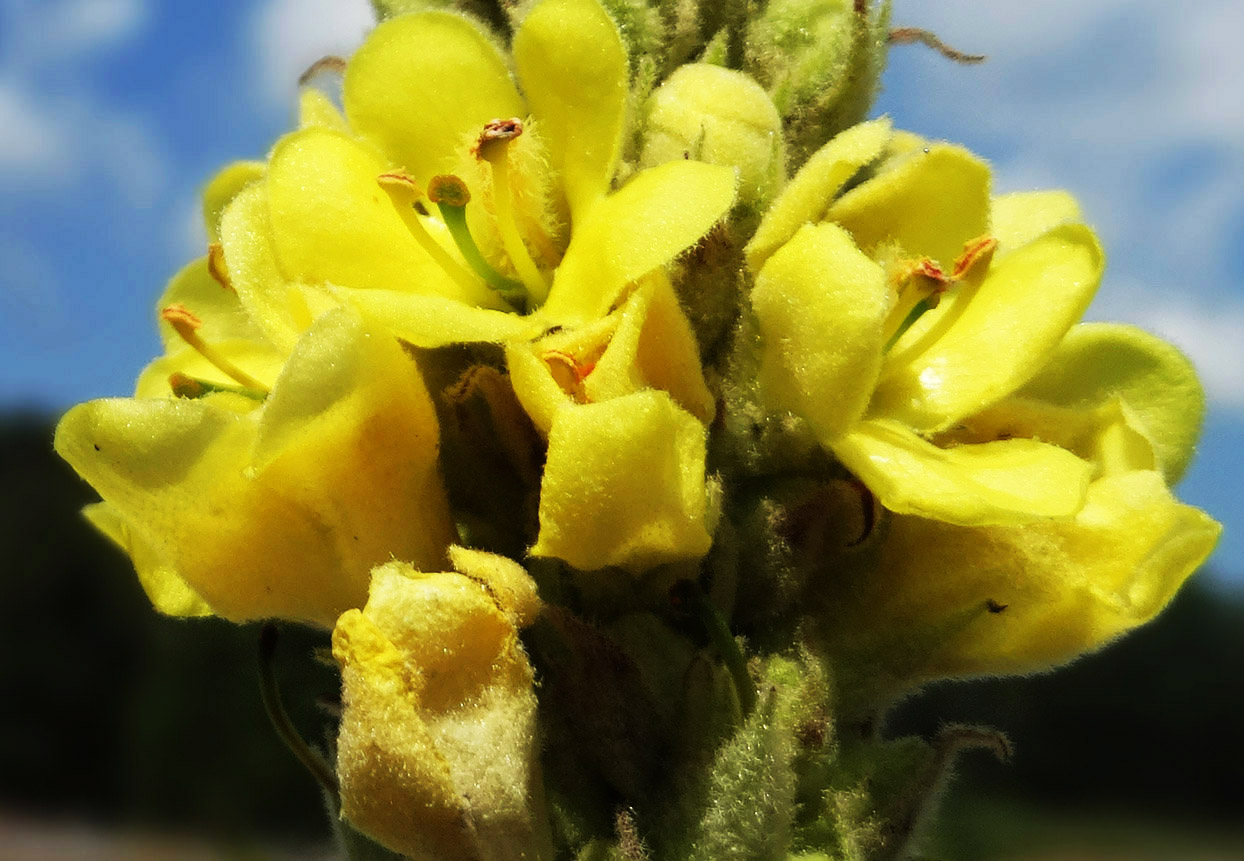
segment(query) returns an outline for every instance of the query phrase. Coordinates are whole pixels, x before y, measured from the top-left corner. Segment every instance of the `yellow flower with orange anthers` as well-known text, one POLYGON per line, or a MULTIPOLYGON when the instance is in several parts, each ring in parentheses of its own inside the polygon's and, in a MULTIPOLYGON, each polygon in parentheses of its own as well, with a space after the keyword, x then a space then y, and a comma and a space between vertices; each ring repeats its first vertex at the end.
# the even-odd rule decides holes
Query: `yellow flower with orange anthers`
MULTIPOLYGON (((410 13, 381 23, 350 61, 344 72, 344 118, 323 119, 286 137, 274 147, 264 176, 243 190, 223 211, 220 232, 227 277, 272 342, 287 343, 308 323, 327 294, 360 309, 418 348, 477 342, 509 343, 511 365, 525 351, 554 366, 568 360, 558 338, 603 349, 614 331, 642 327, 647 308, 660 306, 663 319, 647 326, 639 366, 620 372, 635 378, 636 406, 598 404, 557 417, 550 401, 537 421, 551 444, 541 497, 541 534, 535 552, 559 556, 580 566, 627 565, 700 555, 707 549, 703 426, 712 415, 692 337, 661 268, 703 236, 729 209, 736 193, 734 169, 680 159, 639 172, 611 192, 622 139, 628 84, 627 57, 617 28, 596 0, 545 0, 531 8, 513 37, 513 79, 506 58, 483 30, 462 16, 439 12, 410 13), (634 507, 620 490, 639 475, 634 458, 647 456, 654 444, 667 453, 680 480, 670 501, 681 528, 634 531, 629 552, 605 546, 569 548, 556 536, 572 522, 608 531, 608 520, 634 507), (586 416, 612 412, 607 434, 579 425, 586 416), (686 379, 671 380, 670 356, 686 379), (653 385, 674 397, 637 391, 653 385), (697 389, 689 404, 678 390, 697 389)), ((595 385, 592 400, 619 395, 595 385)))
POLYGON ((937 445, 931 437, 1012 393, 1035 375, 1086 308, 1098 284, 1104 260, 1090 228, 1050 211, 1050 197, 1021 195, 990 202, 988 166, 961 148, 891 136, 888 122, 880 120, 849 129, 816 154, 779 196, 747 248, 756 283, 750 297, 763 341, 762 386, 770 403, 804 417, 822 444, 865 483, 889 510, 961 524, 1012 523, 1074 514, 1083 503, 1093 469, 1065 448, 1030 438, 999 439, 958 446, 937 445), (874 163, 873 175, 844 193, 838 192, 860 168, 874 163))

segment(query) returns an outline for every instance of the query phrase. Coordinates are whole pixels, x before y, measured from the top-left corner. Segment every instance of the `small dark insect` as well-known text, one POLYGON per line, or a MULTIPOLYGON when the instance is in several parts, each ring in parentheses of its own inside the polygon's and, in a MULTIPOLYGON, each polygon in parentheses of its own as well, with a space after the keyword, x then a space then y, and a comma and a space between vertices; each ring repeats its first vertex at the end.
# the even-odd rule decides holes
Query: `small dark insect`
POLYGON ((1000 603, 993 599, 988 599, 986 602, 987 609, 990 613, 997 614, 1001 613, 1007 609, 1009 605, 1000 603))

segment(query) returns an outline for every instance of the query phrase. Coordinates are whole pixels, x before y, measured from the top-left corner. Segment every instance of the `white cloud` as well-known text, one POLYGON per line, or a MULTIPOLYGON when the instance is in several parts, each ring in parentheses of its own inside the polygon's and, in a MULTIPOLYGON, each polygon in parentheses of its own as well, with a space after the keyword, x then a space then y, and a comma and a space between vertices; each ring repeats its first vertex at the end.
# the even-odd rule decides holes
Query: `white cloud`
POLYGON ((0 79, 0 174, 43 176, 68 160, 69 150, 63 127, 56 117, 47 116, 36 100, 17 81, 0 79))
POLYGON ((369 0, 268 0, 258 10, 253 23, 254 53, 259 64, 258 72, 262 96, 271 105, 290 105, 294 103, 298 77, 314 62, 328 55, 349 55, 361 42, 365 34, 374 24, 374 15, 369 0))
POLYGON ((134 204, 150 203, 169 173, 168 159, 161 150, 150 119, 127 110, 114 99, 96 91, 92 85, 94 64, 102 52, 121 50, 149 20, 151 8, 145 0, 63 0, 53 3, 16 0, 2 11, 8 39, 0 56, 0 176, 11 189, 44 190, 107 177, 134 204))

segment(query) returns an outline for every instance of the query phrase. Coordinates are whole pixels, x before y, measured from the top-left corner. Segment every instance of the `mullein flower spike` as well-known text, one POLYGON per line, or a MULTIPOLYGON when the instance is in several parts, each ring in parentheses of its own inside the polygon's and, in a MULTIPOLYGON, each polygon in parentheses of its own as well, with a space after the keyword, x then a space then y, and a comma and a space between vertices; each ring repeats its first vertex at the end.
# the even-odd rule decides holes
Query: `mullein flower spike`
POLYGON ((993 196, 987 164, 963 149, 864 120, 887 51, 888 4, 835 0, 749 4, 636 0, 374 0, 381 22, 352 57, 317 63, 313 76, 342 75, 341 104, 309 86, 300 95, 299 124, 261 161, 230 164, 203 191, 208 253, 174 276, 156 308, 164 352, 140 374, 134 396, 75 406, 58 425, 55 447, 102 496, 85 515, 128 553, 155 608, 169 615, 300 621, 331 630, 344 705, 330 756, 351 837, 418 859, 897 857, 950 756, 944 744, 858 733, 896 698, 932 678, 1037 671, 1098 648, 1156 615, 1213 549, 1220 525, 1170 492, 1191 459, 1205 404, 1194 370, 1173 347, 1131 326, 1078 323, 1097 287, 1105 257, 1070 196, 1056 191, 993 196))

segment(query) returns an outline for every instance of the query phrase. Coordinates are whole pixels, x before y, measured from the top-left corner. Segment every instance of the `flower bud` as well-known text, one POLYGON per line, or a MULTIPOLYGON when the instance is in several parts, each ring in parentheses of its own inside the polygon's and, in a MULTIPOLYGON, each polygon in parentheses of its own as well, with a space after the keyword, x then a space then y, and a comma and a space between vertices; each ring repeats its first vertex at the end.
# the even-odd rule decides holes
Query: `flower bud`
POLYGON ((784 179, 784 159, 780 117, 764 89, 746 74, 718 66, 703 64, 690 64, 679 68, 653 94, 648 103, 647 124, 641 163, 645 167, 684 158, 735 167, 739 176, 738 202, 759 207, 768 201, 784 179))

